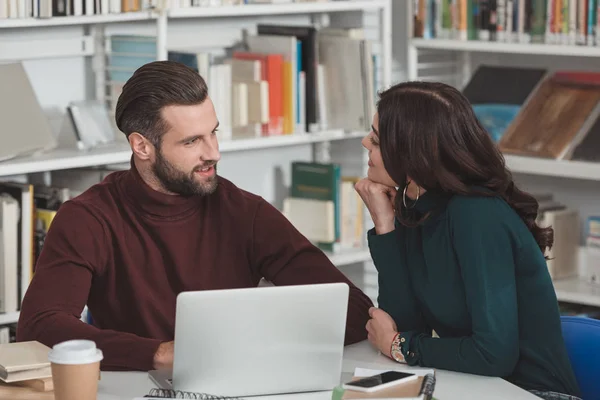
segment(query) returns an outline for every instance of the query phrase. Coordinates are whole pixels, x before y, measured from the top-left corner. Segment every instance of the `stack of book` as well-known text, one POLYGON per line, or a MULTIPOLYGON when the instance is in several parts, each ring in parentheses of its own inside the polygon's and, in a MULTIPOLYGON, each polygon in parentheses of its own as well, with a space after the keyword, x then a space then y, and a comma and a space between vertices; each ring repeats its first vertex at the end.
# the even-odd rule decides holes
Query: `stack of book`
POLYGON ((554 243, 551 249, 545 254, 548 258, 547 264, 550 275, 553 280, 579 276, 579 250, 581 237, 579 211, 568 207, 560 202, 555 200, 552 193, 535 195, 539 205, 537 221, 538 225, 542 227, 552 227, 554 232, 554 243))
MULTIPOLYGON (((227 48, 202 47, 198 48, 168 49, 168 59, 182 63, 197 71, 206 80, 221 126, 221 139, 226 139, 293 134, 329 129, 341 129, 351 131, 367 131, 374 112, 377 58, 373 56, 362 29, 317 29, 311 26, 297 26, 258 24, 256 35, 247 35, 242 43, 233 43, 227 48)), ((156 38, 151 36, 115 35, 107 39, 108 59, 107 74, 109 83, 108 106, 113 111, 123 85, 137 68, 156 59, 157 49, 156 38)))
POLYGON ((343 250, 363 247, 364 227, 364 206, 354 187, 359 177, 342 176, 340 165, 332 163, 297 162, 292 162, 291 169, 292 182, 289 195, 284 201, 284 214, 299 231, 310 240, 316 243, 322 250, 334 253, 343 250))
POLYGON ((54 395, 52 392, 53 386, 50 362, 48 360, 48 352, 51 350, 46 346, 36 341, 23 342, 6 344, 0 344, 0 398, 21 399, 53 399, 54 395))

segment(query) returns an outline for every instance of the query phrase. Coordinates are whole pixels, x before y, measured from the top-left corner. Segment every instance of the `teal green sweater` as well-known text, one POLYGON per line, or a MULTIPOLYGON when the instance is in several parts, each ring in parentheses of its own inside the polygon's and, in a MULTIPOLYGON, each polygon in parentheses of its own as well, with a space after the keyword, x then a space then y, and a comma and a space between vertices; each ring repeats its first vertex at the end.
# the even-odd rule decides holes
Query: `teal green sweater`
POLYGON ((391 315, 406 340, 403 351, 408 364, 476 374, 502 377, 523 388, 559 392, 579 396, 579 391, 563 341, 557 299, 544 257, 532 235, 515 211, 502 199, 495 197, 454 196, 450 198, 427 192, 417 201, 414 211, 421 213, 433 212, 423 225, 411 229, 397 223, 395 231, 378 236, 373 229, 367 233, 372 258, 379 274, 379 307, 391 315), (432 328, 440 338, 432 337, 432 328))

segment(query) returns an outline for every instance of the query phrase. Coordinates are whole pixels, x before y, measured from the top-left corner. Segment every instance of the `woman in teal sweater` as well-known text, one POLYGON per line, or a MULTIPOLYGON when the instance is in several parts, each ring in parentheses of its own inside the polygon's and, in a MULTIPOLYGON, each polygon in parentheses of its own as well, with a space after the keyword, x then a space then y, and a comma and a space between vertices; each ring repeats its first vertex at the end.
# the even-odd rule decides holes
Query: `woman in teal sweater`
POLYGON ((379 309, 371 309, 371 319, 367 325, 369 340, 383 353, 399 362, 475 374, 501 377, 545 399, 578 399, 579 391, 563 341, 557 300, 544 255, 553 242, 553 229, 539 227, 535 222, 538 205, 534 198, 516 187, 501 154, 474 114, 467 99, 453 87, 438 83, 410 82, 396 85, 381 94, 371 133, 362 141, 369 153, 368 177, 357 183, 356 188, 370 212, 375 227, 367 233, 372 258, 379 274, 379 309))

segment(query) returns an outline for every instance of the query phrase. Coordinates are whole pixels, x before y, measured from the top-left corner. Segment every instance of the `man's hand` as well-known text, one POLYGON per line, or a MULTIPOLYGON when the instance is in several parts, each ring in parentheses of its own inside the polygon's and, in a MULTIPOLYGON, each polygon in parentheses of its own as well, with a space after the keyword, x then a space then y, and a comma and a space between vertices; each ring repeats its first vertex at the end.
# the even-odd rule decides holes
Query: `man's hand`
POLYGON ((174 351, 174 342, 172 341, 170 342, 164 342, 160 344, 154 356, 154 369, 173 369, 174 351))
POLYGON ((369 309, 369 314, 371 318, 367 323, 366 327, 368 334, 368 339, 375 347, 379 349, 381 353, 391 358, 391 346, 395 336, 398 333, 396 324, 389 314, 382 310, 374 307, 369 309))
POLYGON ((381 235, 393 231, 395 228, 394 222, 395 218, 394 207, 394 202, 397 192, 395 188, 386 186, 372 181, 365 177, 355 184, 355 189, 358 193, 367 207, 375 226, 376 234, 381 235))

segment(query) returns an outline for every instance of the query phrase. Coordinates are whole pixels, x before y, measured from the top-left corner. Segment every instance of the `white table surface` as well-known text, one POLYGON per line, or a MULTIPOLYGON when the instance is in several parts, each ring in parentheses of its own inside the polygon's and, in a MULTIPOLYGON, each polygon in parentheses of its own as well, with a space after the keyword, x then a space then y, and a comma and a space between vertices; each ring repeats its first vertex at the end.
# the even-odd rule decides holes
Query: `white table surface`
MULTIPOLYGON (((485 377, 442 370, 436 370, 436 384, 434 397, 439 400, 463 400, 467 398, 499 400, 539 400, 539 398, 500 378, 485 377)), ((154 386, 146 372, 102 372, 97 400, 129 400, 146 395, 154 386)), ((411 369, 411 367, 397 363, 378 353, 367 341, 346 347, 344 352, 342 381, 350 380, 356 367, 374 369, 411 369)), ((260 397, 260 399, 289 400, 331 400, 331 391, 314 393, 260 397)), ((252 400, 259 399, 259 397, 251 397, 252 400)))

